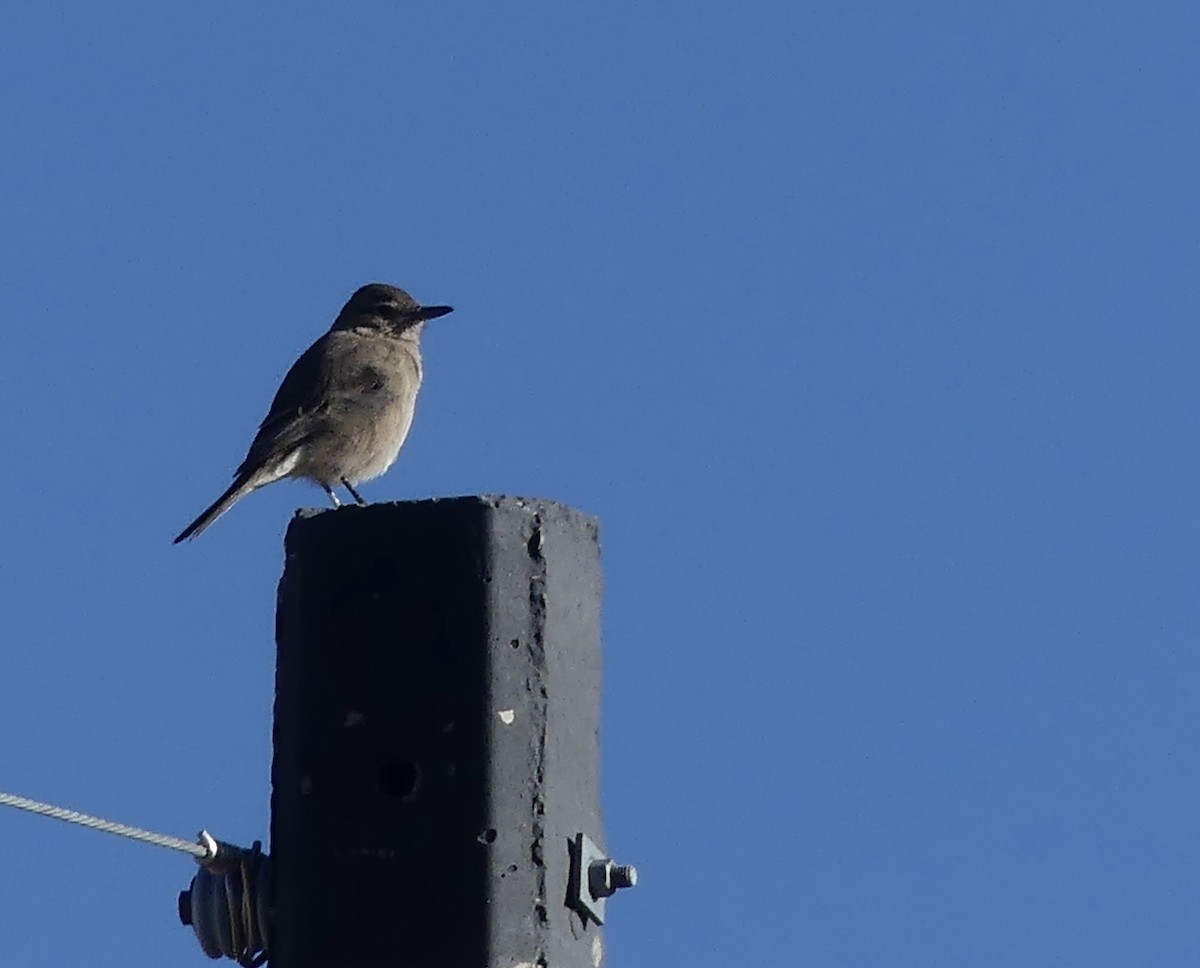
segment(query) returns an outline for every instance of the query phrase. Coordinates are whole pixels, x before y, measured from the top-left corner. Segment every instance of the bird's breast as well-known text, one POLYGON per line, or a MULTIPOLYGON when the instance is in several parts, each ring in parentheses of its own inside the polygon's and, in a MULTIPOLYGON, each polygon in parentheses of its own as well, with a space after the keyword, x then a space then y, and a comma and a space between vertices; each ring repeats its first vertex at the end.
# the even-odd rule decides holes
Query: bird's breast
POLYGON ((345 476, 355 482, 371 479, 383 473, 395 462, 411 428, 422 374, 419 354, 395 340, 381 340, 364 354, 354 392, 340 400, 348 441, 344 454, 345 476))

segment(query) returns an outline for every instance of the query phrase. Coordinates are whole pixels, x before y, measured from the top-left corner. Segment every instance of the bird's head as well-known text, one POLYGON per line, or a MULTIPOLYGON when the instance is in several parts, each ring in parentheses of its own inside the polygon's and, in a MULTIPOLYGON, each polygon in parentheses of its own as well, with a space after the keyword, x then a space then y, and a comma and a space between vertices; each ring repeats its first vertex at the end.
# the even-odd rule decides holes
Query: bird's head
POLYGON ((382 283, 372 283, 359 288, 350 298, 342 309, 331 329, 373 329, 396 336, 408 335, 415 336, 419 334, 425 321, 445 315, 453 311, 451 306, 422 306, 402 289, 382 283))

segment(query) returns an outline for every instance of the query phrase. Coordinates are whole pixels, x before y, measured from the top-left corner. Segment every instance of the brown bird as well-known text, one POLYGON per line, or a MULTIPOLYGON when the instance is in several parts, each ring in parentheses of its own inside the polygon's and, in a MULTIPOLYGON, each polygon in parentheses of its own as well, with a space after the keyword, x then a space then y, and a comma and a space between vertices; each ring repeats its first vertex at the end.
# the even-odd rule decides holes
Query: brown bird
POLYGON ((452 312, 451 306, 421 306, 404 290, 376 282, 359 288, 344 306, 329 331, 304 352, 287 373, 229 489, 173 540, 177 543, 200 534, 245 494, 284 478, 305 478, 319 483, 337 507, 341 504, 334 489, 340 483, 359 505, 365 503, 354 486, 383 474, 395 461, 409 431, 423 374, 419 340, 426 321, 452 312))

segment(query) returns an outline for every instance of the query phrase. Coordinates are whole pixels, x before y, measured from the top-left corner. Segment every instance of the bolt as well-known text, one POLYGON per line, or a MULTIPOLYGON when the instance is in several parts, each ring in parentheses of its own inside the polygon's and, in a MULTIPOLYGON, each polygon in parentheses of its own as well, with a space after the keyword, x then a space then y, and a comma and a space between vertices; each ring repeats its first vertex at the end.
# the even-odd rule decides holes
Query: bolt
POLYGON ((631 865, 617 865, 610 859, 593 861, 589 869, 589 887, 594 898, 605 898, 614 894, 617 890, 634 886, 637 882, 637 869, 631 865))
POLYGON ((191 893, 190 889, 179 892, 178 903, 178 912, 181 923, 185 926, 189 926, 192 924, 191 907, 192 909, 191 893))

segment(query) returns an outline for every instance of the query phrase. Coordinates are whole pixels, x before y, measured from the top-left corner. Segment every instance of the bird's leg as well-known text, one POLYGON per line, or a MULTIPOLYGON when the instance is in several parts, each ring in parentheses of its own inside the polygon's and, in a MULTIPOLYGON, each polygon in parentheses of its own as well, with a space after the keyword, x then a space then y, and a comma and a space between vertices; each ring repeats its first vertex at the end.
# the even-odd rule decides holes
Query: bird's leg
POLYGON ((363 499, 345 477, 341 477, 341 483, 354 499, 359 506, 366 506, 367 502, 363 499))
POLYGON ((341 507, 342 503, 332 488, 324 482, 320 482, 321 486, 326 492, 330 498, 335 508, 341 507))

